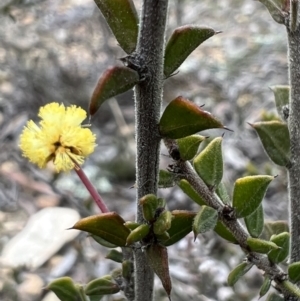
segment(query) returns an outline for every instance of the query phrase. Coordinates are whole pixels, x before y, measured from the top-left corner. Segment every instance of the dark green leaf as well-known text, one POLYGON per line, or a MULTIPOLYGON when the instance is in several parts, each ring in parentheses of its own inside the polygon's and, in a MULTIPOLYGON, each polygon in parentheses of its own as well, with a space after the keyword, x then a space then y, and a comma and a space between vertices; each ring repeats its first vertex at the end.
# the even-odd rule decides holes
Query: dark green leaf
POLYGON ((256 238, 260 236, 264 228, 264 215, 263 208, 262 204, 260 204, 256 211, 255 211, 251 214, 250 215, 245 217, 245 223, 248 231, 251 236, 256 238))
POLYGON ((282 166, 288 166, 290 162, 289 158, 290 152, 290 140, 288 127, 285 123, 277 121, 268 121, 266 122, 258 122, 250 125, 255 129, 263 145, 264 149, 271 160, 276 164, 282 166))
POLYGON ((264 240, 256 238, 250 237, 248 237, 247 240, 248 245, 252 251, 259 253, 266 254, 273 250, 277 250, 280 248, 273 242, 264 240))
POLYGON ((81 230, 98 236, 110 243, 119 246, 125 246, 127 237, 131 231, 126 227, 124 225, 125 221, 115 212, 107 212, 109 213, 104 213, 97 215, 87 217, 82 219, 75 224, 72 228, 73 229, 81 230))
POLYGON ((169 246, 176 243, 192 231, 192 226, 194 218, 196 214, 197 213, 188 211, 182 210, 175 210, 171 212, 173 217, 171 225, 171 227, 168 231, 169 236, 170 236, 168 240, 162 241, 162 245, 169 246))
POLYGON ((283 233, 276 235, 274 235, 272 236, 270 241, 276 244, 281 249, 273 250, 268 254, 269 260, 273 262, 274 263, 279 263, 285 260, 287 257, 289 253, 290 238, 290 234, 286 232, 283 232, 283 233))
POLYGON ((169 211, 163 211, 156 220, 153 225, 153 232, 158 235, 162 235, 164 232, 169 230, 171 226, 172 220, 172 213, 169 211))
POLYGON ((166 45, 165 55, 164 70, 165 77, 171 75, 184 61, 188 57, 190 53, 206 40, 217 33, 211 28, 207 27, 202 27, 195 25, 186 25, 175 29, 166 45))
POLYGON ((115 294, 119 292, 120 290, 119 286, 111 279, 109 281, 109 277, 100 277, 102 278, 95 279, 88 283, 85 288, 85 294, 89 296, 96 295, 104 295, 115 294))
POLYGON ((264 278, 264 280, 259 293, 259 298, 263 297, 269 290, 271 286, 272 281, 268 275, 267 274, 264 278))
POLYGON ((143 224, 131 231, 132 232, 128 235, 126 243, 127 247, 135 242, 140 241, 147 236, 150 230, 150 226, 147 224, 143 224))
POLYGON ((159 188, 165 188, 174 187, 175 185, 176 174, 169 172, 165 170, 160 170, 159 173, 159 180, 158 184, 159 188))
POLYGON ((252 268, 253 264, 251 264, 247 262, 242 262, 244 263, 239 264, 236 268, 229 273, 227 281, 229 286, 234 286, 236 282, 252 268))
POLYGON ((123 260, 123 256, 122 252, 120 252, 116 250, 110 250, 108 254, 107 254, 105 258, 110 259, 116 262, 121 263, 123 260))
POLYGON ((228 241, 233 243, 237 243, 237 241, 236 239, 229 229, 219 220, 217 223, 216 228, 215 226, 214 230, 219 236, 228 241))
POLYGON ((193 225, 194 239, 196 239, 197 235, 201 233, 204 233, 215 228, 216 225, 218 220, 218 212, 214 209, 210 207, 203 205, 200 210, 196 216, 193 225))
POLYGON ((266 192, 267 188, 269 184, 274 178, 273 176, 263 175, 257 176, 248 176, 243 178, 237 179, 234 186, 233 197, 233 206, 236 212, 237 217, 240 218, 245 217, 253 213, 258 208, 261 203, 266 192))
POLYGON ((200 143, 207 138, 207 137, 199 135, 193 135, 183 138, 177 140, 178 145, 180 154, 180 158, 185 161, 191 160, 194 158, 198 151, 200 143))
POLYGON ((139 76, 137 72, 131 69, 126 67, 115 66, 106 70, 102 75, 99 80, 96 86, 92 95, 89 107, 89 112, 92 117, 97 111, 103 103, 105 101, 110 98, 127 91, 134 87, 139 80, 139 76))
POLYGON ((227 205, 231 205, 231 201, 225 185, 222 181, 218 186, 216 190, 216 193, 224 204, 227 205))
POLYGON ((100 237, 95 235, 91 235, 91 236, 96 242, 105 247, 110 248, 114 248, 118 247, 117 245, 113 244, 110 243, 100 237))
POLYGON ((217 128, 228 129, 223 126, 221 122, 219 121, 208 112, 203 110, 192 102, 180 96, 175 99, 171 101, 164 111, 159 124, 160 130, 160 134, 164 137, 173 139, 177 139, 185 137, 207 129, 217 128))
POLYGON ((179 181, 178 185, 186 195, 187 195, 194 201, 201 206, 204 205, 206 205, 206 203, 202 197, 197 193, 187 180, 183 179, 184 180, 180 180, 180 183, 179 181))
POLYGON ((222 145, 222 138, 218 137, 211 141, 207 146, 193 161, 194 167, 197 173, 203 180, 209 188, 216 188, 222 180, 223 174, 223 168, 222 145))
POLYGON ((289 278, 292 282, 296 283, 300 281, 300 261, 292 263, 288 266, 288 274, 289 278))
POLYGON ((62 277, 51 281, 46 288, 54 292, 57 297, 62 301, 81 301, 80 293, 79 292, 78 288, 74 283, 71 277, 62 277))
POLYGON ((102 13, 112 31, 120 45, 126 53, 130 54, 135 50, 137 41, 138 31, 138 24, 139 22, 137 13, 134 4, 132 0, 95 0, 96 4, 102 13))
POLYGON ((153 194, 148 194, 144 196, 139 200, 139 203, 142 207, 143 215, 144 219, 149 222, 153 222, 156 220, 157 214, 157 210, 159 210, 165 207, 165 200, 160 198, 158 198, 153 194))

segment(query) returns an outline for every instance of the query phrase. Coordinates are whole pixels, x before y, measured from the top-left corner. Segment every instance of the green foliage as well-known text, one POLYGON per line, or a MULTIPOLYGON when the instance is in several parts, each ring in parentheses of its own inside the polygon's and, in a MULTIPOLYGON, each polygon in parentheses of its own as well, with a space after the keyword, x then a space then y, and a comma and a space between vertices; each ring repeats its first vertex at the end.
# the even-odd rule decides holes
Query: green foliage
POLYGON ((210 207, 206 206, 202 206, 200 210, 195 217, 193 225, 194 239, 196 239, 197 235, 214 229, 217 223, 218 219, 218 212, 214 209, 210 207))
POLYGON ((136 10, 134 4, 132 0, 95 0, 95 2, 101 11, 109 26, 111 30, 115 36, 119 44, 123 49, 126 53, 130 54, 135 50, 137 42, 138 30, 138 24, 139 22, 136 10))
POLYGON ((268 254, 268 258, 274 263, 279 263, 285 260, 287 257, 289 253, 290 238, 290 234, 286 232, 284 232, 277 235, 273 235, 270 240, 272 242, 276 244, 279 248, 280 249, 274 250, 273 250, 268 254))
POLYGON ((276 244, 273 242, 260 239, 251 237, 248 237, 247 239, 247 243, 251 250, 258 253, 267 254, 271 251, 280 249, 280 247, 276 244))
POLYGON ((57 297, 62 301, 82 301, 80 294, 78 285, 73 282, 72 278, 68 277, 61 277, 63 278, 59 278, 52 281, 48 284, 47 289, 48 289, 54 292, 57 297))
POLYGON ((267 121, 265 122, 258 122, 250 125, 255 129, 269 158, 276 164, 282 166, 288 166, 290 162, 289 158, 290 148, 290 140, 288 127, 285 123, 277 121, 267 121))
POLYGON ((139 225, 138 227, 131 231, 131 232, 128 236, 126 242, 127 247, 135 242, 140 241, 146 237, 149 234, 150 230, 150 226, 147 224, 141 224, 143 225, 139 225))
POLYGON ((100 237, 106 241, 112 244, 119 246, 126 246, 126 240, 130 232, 128 228, 124 226, 125 221, 118 214, 114 212, 108 212, 110 213, 105 213, 97 215, 84 218, 77 222, 72 228, 90 233, 100 237))
POLYGON ((165 247, 158 244, 151 244, 146 250, 146 254, 149 264, 155 273, 160 279, 165 290, 168 296, 170 296, 172 288, 171 277, 170 279, 169 270, 168 255, 167 250, 165 247))
POLYGON ((164 71, 165 76, 170 76, 184 61, 190 54, 190 53, 206 40, 217 33, 211 28, 207 27, 202 27, 194 25, 186 25, 176 29, 172 34, 168 42, 167 43, 165 52, 164 71))
POLYGON ((288 274, 289 278, 292 282, 296 283, 300 281, 300 262, 293 262, 295 263, 291 263, 288 267, 288 274))
POLYGON ((192 160, 196 155, 198 151, 200 143, 207 138, 205 136, 197 135, 192 135, 184 138, 178 139, 177 138, 177 143, 179 148, 180 156, 181 159, 185 161, 192 160))
POLYGON ((260 236, 264 228, 264 216, 263 207, 261 203, 258 208, 251 214, 245 217, 244 220, 248 231, 251 236, 256 238, 260 236))
POLYGON ((177 242, 187 235, 189 233, 192 231, 192 226, 194 218, 196 215, 196 213, 184 210, 175 210, 171 212, 173 217, 172 221, 171 226, 168 230, 169 238, 161 243, 165 246, 169 246, 177 242))
POLYGON ((253 264, 247 262, 243 262, 240 264, 229 273, 227 280, 229 286, 234 286, 236 282, 252 268, 253 264))
POLYGON ((222 179, 223 175, 223 167, 222 144, 222 139, 223 138, 219 137, 212 140, 206 147, 193 161, 194 167, 197 173, 207 185, 208 187, 212 188, 216 188, 220 183, 222 179))
POLYGON ((107 275, 93 280, 86 285, 85 290, 84 290, 86 295, 90 296, 97 295, 95 296, 102 295, 106 295, 115 294, 119 292, 120 290, 119 286, 117 284, 113 279, 111 275, 107 275))
POLYGON ((268 275, 265 275, 263 283, 260 290, 259 295, 260 298, 264 296, 269 290, 271 286, 272 280, 268 275))
POLYGON ((189 136, 201 131, 208 129, 219 128, 228 129, 223 126, 221 122, 219 121, 208 112, 203 110, 192 102, 180 96, 175 99, 171 101, 164 111, 159 123, 160 130, 161 136, 166 138, 177 139, 189 136))
POLYGON ((93 92, 89 106, 89 111, 92 117, 95 114, 103 103, 105 101, 110 98, 127 91, 134 87, 139 80, 139 76, 137 72, 131 69, 126 67, 115 66, 106 70, 99 79, 99 80, 93 92))
POLYGON ((236 212, 237 217, 240 218, 245 217, 251 214, 258 209, 261 203, 266 192, 267 188, 269 184, 275 177, 264 175, 260 176, 250 176, 238 179, 234 184, 233 199, 233 206, 236 212))

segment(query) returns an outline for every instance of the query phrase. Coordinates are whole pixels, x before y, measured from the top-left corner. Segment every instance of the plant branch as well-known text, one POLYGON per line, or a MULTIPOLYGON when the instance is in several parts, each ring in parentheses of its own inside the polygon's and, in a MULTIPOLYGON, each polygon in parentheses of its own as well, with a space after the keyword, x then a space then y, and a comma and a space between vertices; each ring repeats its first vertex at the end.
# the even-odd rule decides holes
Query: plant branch
POLYGON ((290 94, 289 115, 288 121, 289 125, 290 139, 291 143, 290 154, 291 167, 288 169, 289 183, 288 187, 289 191, 290 219, 291 246, 290 263, 300 261, 300 184, 299 186, 300 178, 300 104, 300 87, 299 83, 300 77, 300 30, 298 26, 294 32, 288 29, 288 39, 289 73, 290 94))
MULTIPOLYGON (((228 229, 229 229, 236 239, 241 248, 246 252, 248 261, 256 265, 260 269, 266 272, 276 283, 279 290, 283 293, 286 298, 290 298, 291 296, 296 294, 298 296, 299 292, 295 293, 295 286, 290 282, 286 280, 286 275, 277 265, 270 262, 267 256, 254 252, 252 252, 247 243, 247 239, 249 235, 241 224, 234 215, 233 207, 232 210, 232 214, 228 217, 228 207, 221 202, 216 194, 209 189, 193 168, 189 162, 181 160, 182 159, 175 159, 174 157, 176 167, 180 174, 180 178, 187 180, 196 192, 205 200, 207 205, 213 208, 219 212, 219 218, 228 229)), ((178 146, 175 140, 165 139, 165 144, 168 149, 170 154, 175 153, 179 154, 178 146), (177 148, 178 152, 174 152, 177 148)))
MULTIPOLYGON (((160 138, 158 126, 161 110, 163 83, 163 65, 165 36, 165 32, 168 4, 168 0, 144 0, 143 5, 140 22, 137 48, 135 52, 128 57, 135 63, 127 65, 130 67, 135 66, 140 75, 141 81, 135 88, 135 113, 136 135, 137 150, 136 167, 137 201, 137 222, 144 222, 141 208, 139 205, 139 199, 145 195, 150 193, 157 194, 157 188, 159 167, 160 145, 160 138)), ((151 301, 153 298, 153 285, 154 275, 142 250, 136 250, 135 255, 135 301, 151 301)))

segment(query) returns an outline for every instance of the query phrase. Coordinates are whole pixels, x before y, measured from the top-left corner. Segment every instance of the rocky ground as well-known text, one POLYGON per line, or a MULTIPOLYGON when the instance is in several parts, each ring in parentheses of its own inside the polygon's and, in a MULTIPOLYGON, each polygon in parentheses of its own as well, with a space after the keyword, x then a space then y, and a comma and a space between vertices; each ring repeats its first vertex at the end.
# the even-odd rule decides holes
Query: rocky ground
MULTIPOLYGON (((77 104, 86 109, 95 83, 107 66, 121 63, 117 60, 124 55, 109 31, 98 9, 92 0, 3 0, 0 4, 0 249, 2 253, 0 269, 0 301, 56 301, 56 297, 42 289, 50 280, 67 274, 82 284, 108 273, 117 266, 105 258, 107 250, 74 230, 64 231, 78 219, 98 212, 75 173, 57 174, 51 168, 40 170, 22 158, 18 145, 20 133, 28 118, 35 118, 40 106, 55 101, 66 105, 77 104)), ((273 166, 265 155, 257 138, 246 122, 258 121, 263 110, 274 112, 273 96, 269 86, 287 83, 286 37, 284 27, 274 22, 264 7, 258 1, 244 0, 203 1, 189 0, 176 0, 170 2, 168 36, 178 26, 190 23, 206 25, 222 32, 207 41, 196 50, 180 68, 177 75, 165 81, 164 106, 179 94, 201 105, 219 117, 225 125, 235 131, 224 136, 225 180, 231 188, 235 179, 254 169, 261 173, 268 171, 281 176, 271 185, 264 202, 265 213, 269 219, 287 219, 287 200, 284 171, 273 166)), ((234 290, 226 285, 227 275, 232 268, 242 261, 243 254, 238 247, 227 243, 211 232, 200 237, 194 243, 191 235, 169 249, 170 267, 174 287, 172 295, 172 301, 186 300, 205 301, 257 300, 259 287, 262 283, 261 273, 255 267, 236 286, 234 290)), ((133 93, 128 92, 106 103, 92 121, 92 128, 97 135, 98 148, 86 163, 84 169, 106 200, 110 209, 118 212, 126 219, 133 219, 135 191, 129 188, 134 184, 134 130, 133 93)), ((198 208, 178 189, 165 189, 158 193, 166 198, 170 209, 198 208)), ((157 301, 167 300, 157 279, 157 301)), ((122 295, 113 295, 105 300, 122 300, 122 295)), ((162 168, 171 161, 162 154, 162 168)), ((210 136, 223 134, 213 130, 210 136)), ((140 1, 136 0, 136 5, 140 10, 140 1)))

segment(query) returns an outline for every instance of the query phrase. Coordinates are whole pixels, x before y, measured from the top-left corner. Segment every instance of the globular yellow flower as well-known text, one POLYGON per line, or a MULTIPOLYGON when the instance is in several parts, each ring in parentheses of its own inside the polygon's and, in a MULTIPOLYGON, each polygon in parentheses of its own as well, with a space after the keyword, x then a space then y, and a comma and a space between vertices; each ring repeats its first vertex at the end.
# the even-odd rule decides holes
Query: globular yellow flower
POLYGON ((87 116, 86 112, 81 108, 74 105, 66 108, 63 104, 51 103, 40 108, 38 115, 41 119, 38 125, 31 120, 27 122, 20 137, 20 147, 23 152, 23 156, 28 158, 31 162, 37 164, 40 168, 44 168, 49 161, 53 161, 57 172, 70 170, 84 162, 84 158, 91 154, 94 150, 96 145, 95 143, 96 137, 89 128, 84 128, 80 125, 87 116))

